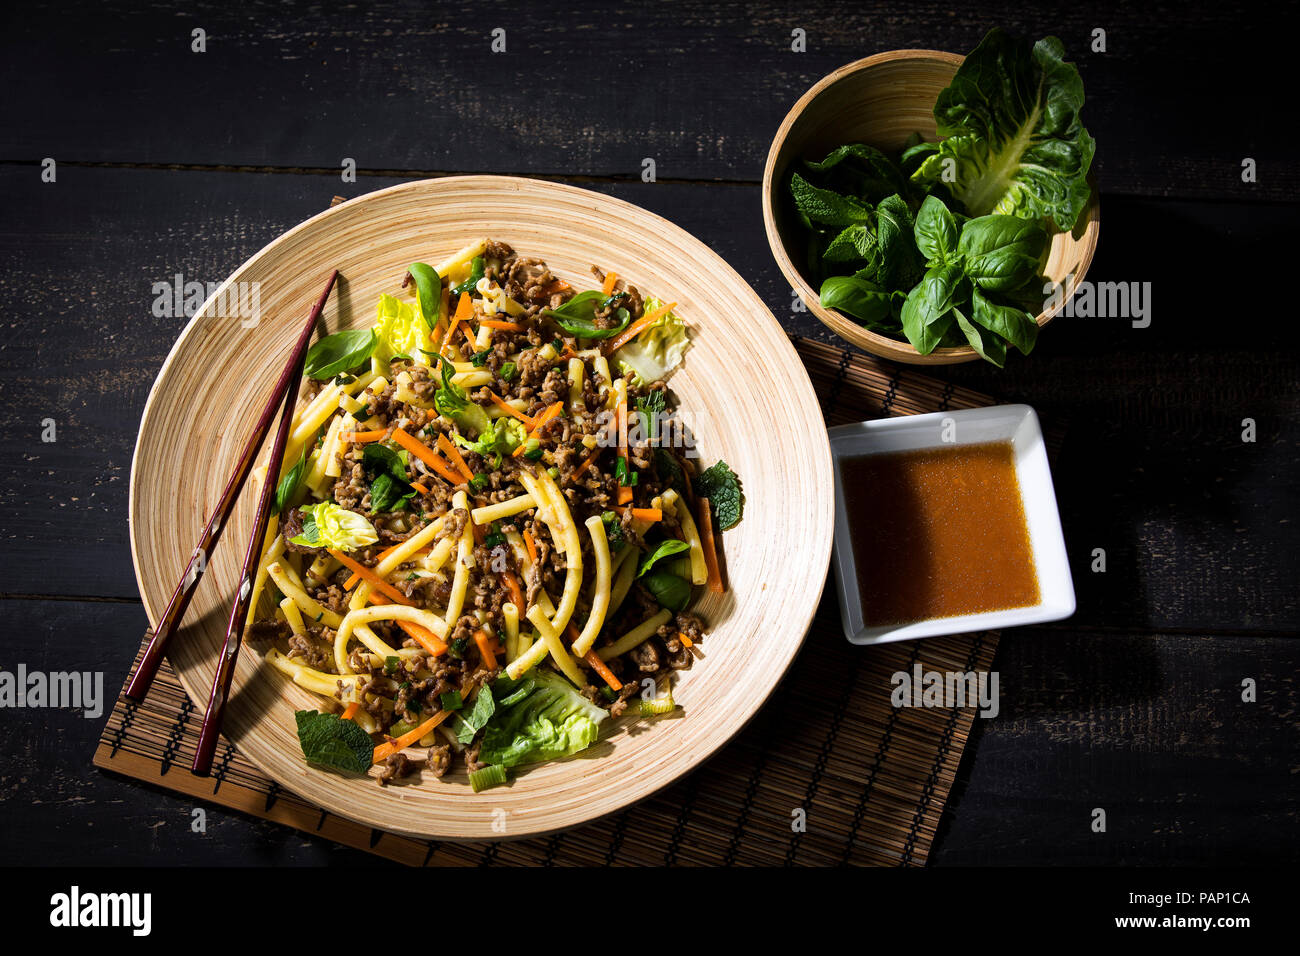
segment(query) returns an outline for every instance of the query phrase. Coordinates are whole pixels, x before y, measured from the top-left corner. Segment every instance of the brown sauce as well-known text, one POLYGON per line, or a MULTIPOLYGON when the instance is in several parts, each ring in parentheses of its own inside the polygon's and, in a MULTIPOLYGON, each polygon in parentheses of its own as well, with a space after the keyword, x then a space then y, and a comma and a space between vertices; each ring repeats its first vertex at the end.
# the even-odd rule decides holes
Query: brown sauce
POLYGON ((901 624, 927 619, 1037 605, 1041 600, 1011 443, 1003 442, 847 458, 840 465, 864 619, 867 626, 901 624))

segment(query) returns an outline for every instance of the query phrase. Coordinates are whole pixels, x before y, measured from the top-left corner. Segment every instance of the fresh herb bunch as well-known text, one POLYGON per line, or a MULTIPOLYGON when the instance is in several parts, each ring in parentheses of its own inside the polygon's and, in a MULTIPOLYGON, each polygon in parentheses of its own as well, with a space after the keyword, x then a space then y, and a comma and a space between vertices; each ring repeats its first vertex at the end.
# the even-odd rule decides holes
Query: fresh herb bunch
POLYGON ((906 340, 923 355, 939 347, 970 345, 983 358, 1001 367, 1009 344, 1027 355, 1035 344, 1043 278, 1041 274, 1053 232, 1071 229, 1086 206, 1091 191, 1086 179, 1096 146, 1078 117, 1083 103, 1082 83, 1075 65, 1065 62, 1062 43, 1052 36, 1032 45, 995 29, 971 52, 933 109, 942 141, 925 144, 916 136, 896 157, 860 142, 839 146, 819 162, 806 161, 790 177, 789 188, 797 216, 808 237, 807 273, 820 287, 820 304, 849 314, 870 330, 906 340))

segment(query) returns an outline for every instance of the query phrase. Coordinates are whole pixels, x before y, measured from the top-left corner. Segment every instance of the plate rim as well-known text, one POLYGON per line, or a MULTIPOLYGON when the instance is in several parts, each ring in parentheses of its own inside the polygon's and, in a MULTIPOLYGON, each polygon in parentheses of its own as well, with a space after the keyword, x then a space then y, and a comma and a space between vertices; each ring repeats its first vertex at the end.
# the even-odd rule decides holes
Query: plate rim
MULTIPOLYGON (((199 321, 235 278, 296 236, 341 213, 346 206, 405 191, 417 191, 444 184, 483 185, 516 189, 522 183, 582 196, 620 211, 650 216, 688 238, 695 254, 707 255, 736 278, 753 297, 765 320, 770 321, 779 333, 787 359, 799 368, 800 404, 820 410, 820 402, 811 379, 786 330, 753 287, 722 255, 693 233, 669 219, 619 197, 557 181, 519 176, 473 174, 415 179, 358 195, 321 211, 280 233, 235 267, 204 301, 174 340, 151 385, 137 428, 128 487, 128 533, 133 571, 149 625, 153 630, 162 609, 152 608, 142 579, 141 544, 137 539, 137 494, 142 440, 164 381, 189 337, 196 333, 199 321)), ((709 742, 690 764, 628 800, 570 823, 491 836, 464 836, 405 829, 388 821, 381 823, 329 806, 321 809, 360 824, 404 836, 461 843, 500 842, 539 838, 584 826, 643 802, 700 767, 736 738, 769 702, 804 646, 826 588, 832 560, 834 503, 833 468, 829 437, 824 421, 817 433, 815 465, 827 487, 823 497, 824 530, 813 535, 818 544, 817 566, 825 567, 814 599, 797 622, 801 636, 791 646, 764 692, 754 698, 749 709, 726 733, 709 742)), ((206 708, 205 688, 174 667, 178 682, 198 710, 206 708)), ((294 794, 296 789, 245 749, 239 752, 273 782, 294 794)), ((314 806, 320 805, 315 798, 305 797, 314 806)))

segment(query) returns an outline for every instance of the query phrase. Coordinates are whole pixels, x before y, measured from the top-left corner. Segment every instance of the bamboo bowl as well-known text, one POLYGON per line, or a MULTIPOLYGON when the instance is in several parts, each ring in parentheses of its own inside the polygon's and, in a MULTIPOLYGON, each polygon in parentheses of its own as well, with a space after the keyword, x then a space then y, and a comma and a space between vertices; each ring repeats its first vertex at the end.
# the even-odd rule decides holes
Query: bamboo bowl
MULTIPOLYGON (((673 300, 692 329, 692 346, 671 384, 691 419, 703 464, 724 458, 742 478, 747 504, 744 520, 720 538, 728 590, 722 597, 704 593, 693 606, 710 626, 699 659, 673 691, 684 712, 652 721, 606 720, 600 741, 575 758, 520 770, 509 785, 472 794, 463 768, 441 779, 425 776, 381 789, 376 782, 307 766, 296 738, 294 710, 317 709, 319 700, 261 661, 260 647, 246 642, 238 662, 223 734, 281 786, 334 813, 386 830, 440 840, 503 839, 535 835, 585 822, 648 795, 703 762, 744 725, 776 686, 802 643, 826 580, 834 523, 829 444, 813 388, 784 332, 753 290, 714 252, 679 228, 635 206, 587 190, 523 179, 481 176, 411 182, 348 201, 285 233, 238 269, 227 282, 259 282, 263 319, 252 329, 216 313, 221 290, 195 316, 172 349, 147 400, 133 462, 130 495, 130 537, 137 578, 149 619, 157 620, 301 325, 332 267, 342 275, 322 318, 320 334, 371 324, 380 292, 397 293, 408 262, 440 260, 474 237, 491 236, 548 261, 553 270, 579 288, 594 287, 591 264, 614 270, 644 292, 673 300)), ((205 705, 253 517, 255 494, 244 492, 169 657, 200 714, 205 705)))
MULTIPOLYGON (((803 95, 785 117, 770 148, 764 172, 762 190, 764 224, 771 250, 782 272, 810 311, 836 334, 870 353, 899 362, 922 365, 955 364, 980 358, 970 346, 937 349, 929 355, 921 355, 908 342, 869 331, 844 313, 821 306, 818 293, 795 264, 806 260, 806 246, 787 196, 787 180, 791 165, 803 160, 820 160, 835 147, 848 142, 863 142, 890 152, 901 149, 914 131, 928 141, 938 138, 932 110, 938 95, 950 82, 965 57, 950 53, 926 50, 901 50, 882 53, 851 63, 826 76, 803 95)), ((1099 203, 1095 185, 1089 202, 1073 232, 1053 236, 1045 271, 1046 278, 1064 285, 1063 305, 1082 281, 1095 253, 1099 229, 1099 203)), ((1059 310, 1060 305, 1037 315, 1037 323, 1043 327, 1059 310)))

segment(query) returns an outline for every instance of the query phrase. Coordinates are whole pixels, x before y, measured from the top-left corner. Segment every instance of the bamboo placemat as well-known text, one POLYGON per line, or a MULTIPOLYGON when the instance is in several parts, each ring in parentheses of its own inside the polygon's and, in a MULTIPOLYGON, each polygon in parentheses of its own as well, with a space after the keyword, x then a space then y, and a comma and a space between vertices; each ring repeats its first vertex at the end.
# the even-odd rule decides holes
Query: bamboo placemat
MULTIPOLYGON (((895 708, 890 704, 891 675, 921 665, 924 670, 965 671, 990 668, 998 638, 991 632, 865 647, 849 645, 841 631, 833 581, 829 581, 802 651, 760 714, 715 757, 650 798, 587 825, 544 838, 472 844, 416 840, 366 827, 322 810, 281 789, 222 737, 211 779, 189 774, 201 717, 168 666, 164 664, 146 701, 139 705, 119 696, 94 756, 95 766, 412 865, 639 865, 924 864, 975 715, 972 708, 895 708)), ((843 348, 796 338, 794 343, 816 388, 828 426, 878 417, 989 405, 990 397, 948 385, 843 348)))

